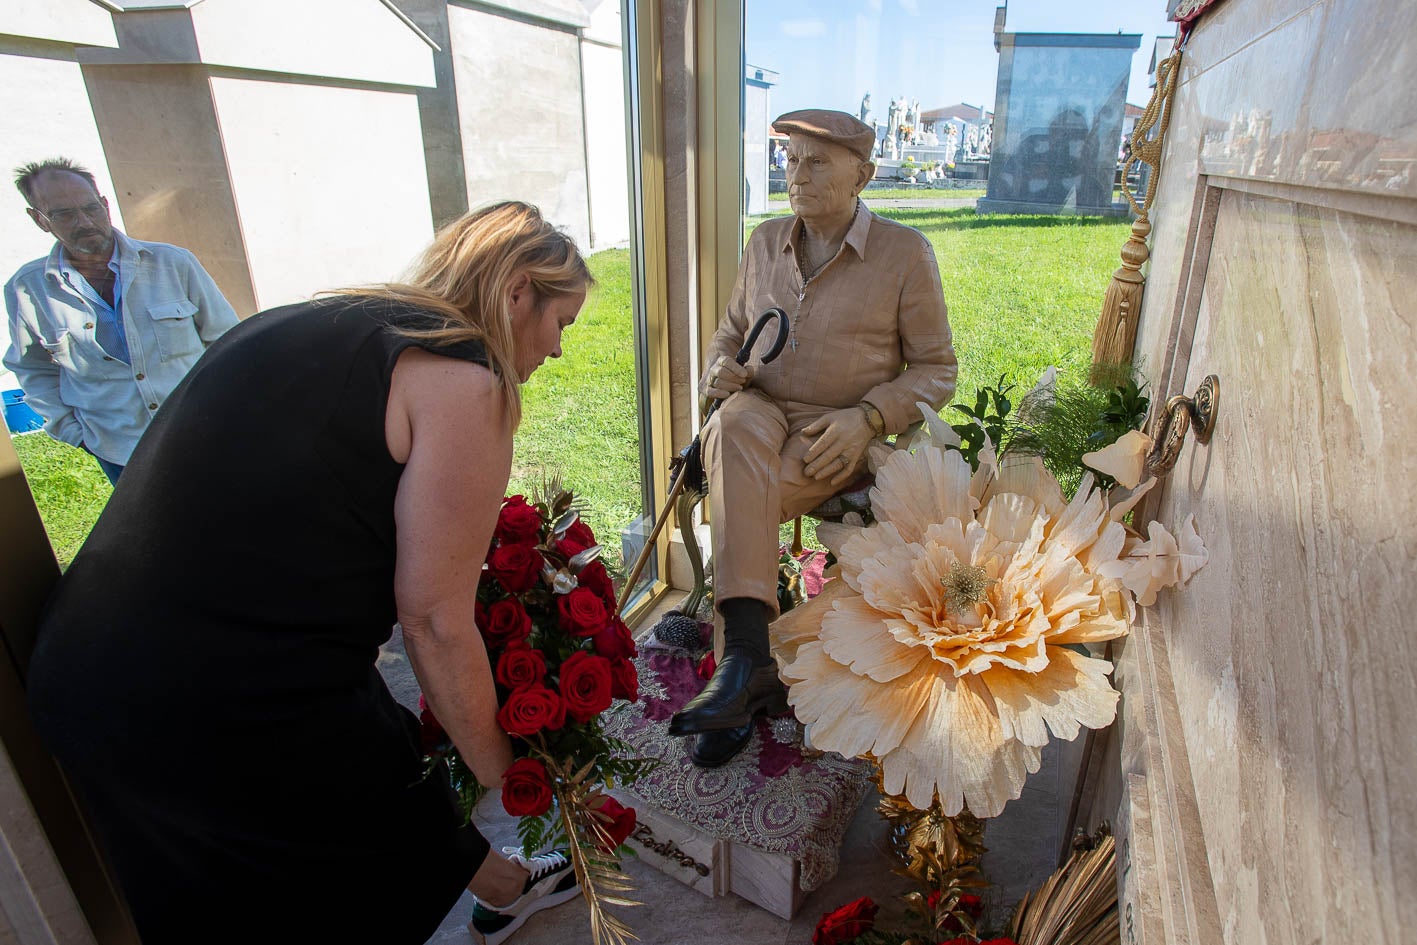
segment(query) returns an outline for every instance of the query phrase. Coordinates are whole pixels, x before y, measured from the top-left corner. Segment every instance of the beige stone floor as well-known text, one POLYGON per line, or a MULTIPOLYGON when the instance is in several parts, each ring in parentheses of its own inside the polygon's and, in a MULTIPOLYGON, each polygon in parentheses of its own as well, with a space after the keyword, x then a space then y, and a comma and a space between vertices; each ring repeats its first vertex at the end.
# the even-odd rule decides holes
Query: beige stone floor
MULTIPOLYGON (((837 877, 807 896, 797 916, 788 922, 737 896, 708 898, 634 858, 625 865, 642 906, 615 910, 646 945, 806 945, 821 914, 866 894, 883 907, 877 922, 888 923, 903 911, 896 897, 912 889, 909 881, 893 873, 894 863, 886 851, 885 828, 874 810, 876 797, 869 793, 847 832, 837 877)), ((1078 744, 1051 744, 1044 752, 1042 769, 1030 778, 1022 796, 986 825, 984 871, 994 884, 985 894, 993 924, 1001 924, 1021 894, 1039 884, 1055 868, 1075 772, 1078 744)), ((585 901, 579 899, 532 917, 510 941, 516 945, 569 945, 591 941, 585 901)), ((417 704, 417 687, 396 634, 379 662, 392 691, 406 705, 417 704)), ((495 848, 516 843, 512 819, 503 813, 495 795, 490 795, 478 809, 479 826, 495 848)), ((461 945, 474 941, 465 928, 473 907, 471 894, 464 894, 427 945, 461 945)))

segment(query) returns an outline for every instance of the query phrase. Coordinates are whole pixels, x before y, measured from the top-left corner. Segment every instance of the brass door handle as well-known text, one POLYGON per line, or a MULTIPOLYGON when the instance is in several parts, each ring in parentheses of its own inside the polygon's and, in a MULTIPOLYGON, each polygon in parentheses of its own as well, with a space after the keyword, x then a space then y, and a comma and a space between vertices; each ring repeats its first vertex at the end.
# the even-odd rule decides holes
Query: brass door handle
POLYGON ((1219 380, 1217 375, 1208 375, 1202 382, 1193 396, 1176 395, 1170 399, 1154 427, 1153 446, 1145 461, 1146 472, 1159 478, 1168 474, 1177 462, 1188 429, 1194 430, 1195 440, 1203 444, 1210 441, 1218 410, 1219 380))

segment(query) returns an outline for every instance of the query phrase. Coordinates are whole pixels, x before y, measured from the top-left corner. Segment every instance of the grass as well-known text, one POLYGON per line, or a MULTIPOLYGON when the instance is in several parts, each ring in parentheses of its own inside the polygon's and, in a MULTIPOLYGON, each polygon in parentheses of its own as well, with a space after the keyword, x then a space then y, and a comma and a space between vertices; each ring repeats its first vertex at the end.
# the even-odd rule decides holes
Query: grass
POLYGON ((94 459, 83 451, 52 439, 46 434, 37 432, 12 437, 12 441, 38 507, 44 525, 61 566, 66 567, 76 554, 111 495, 112 488, 94 459))
MULTIPOLYGON (((882 208, 881 215, 921 229, 935 248, 960 363, 959 398, 972 400, 975 389, 1006 375, 1023 390, 1049 365, 1076 370, 1088 361, 1091 335, 1106 287, 1130 225, 1124 220, 1077 217, 977 215, 972 209, 882 208)), ((565 357, 547 363, 524 389, 524 418, 517 440, 510 491, 530 493, 546 473, 559 472, 581 498, 585 519, 607 547, 607 565, 619 562, 619 531, 641 513, 629 257, 623 249, 593 255, 589 264, 599 284, 564 340, 565 357)), ((61 565, 70 561, 107 499, 109 486, 92 459, 39 433, 14 439, 61 565)), ((766 216, 749 220, 749 231, 766 216)))

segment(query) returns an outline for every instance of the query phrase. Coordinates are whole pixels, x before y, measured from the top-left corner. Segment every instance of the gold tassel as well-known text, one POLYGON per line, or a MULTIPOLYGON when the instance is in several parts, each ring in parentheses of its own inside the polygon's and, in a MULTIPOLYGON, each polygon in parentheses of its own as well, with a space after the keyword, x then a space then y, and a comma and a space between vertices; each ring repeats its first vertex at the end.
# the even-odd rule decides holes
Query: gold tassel
POLYGON ((1092 383, 1103 383, 1107 379, 1099 376, 1099 372, 1115 371, 1115 365, 1131 363, 1145 286, 1145 279, 1140 270, 1150 256, 1145 240, 1151 229, 1146 216, 1142 215, 1133 223, 1130 236, 1120 252, 1122 264, 1114 273, 1105 296, 1092 344, 1092 383))

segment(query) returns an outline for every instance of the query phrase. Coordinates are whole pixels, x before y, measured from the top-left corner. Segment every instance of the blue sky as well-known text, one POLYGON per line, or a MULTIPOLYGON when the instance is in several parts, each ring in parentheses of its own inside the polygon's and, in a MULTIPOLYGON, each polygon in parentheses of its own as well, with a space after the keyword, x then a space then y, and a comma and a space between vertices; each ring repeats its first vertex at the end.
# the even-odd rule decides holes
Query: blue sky
MULTIPOLYGON (((992 45, 996 0, 746 0, 746 55, 748 63, 781 73, 770 95, 774 114, 809 107, 828 107, 856 113, 864 93, 871 92, 873 116, 883 122, 890 100, 903 95, 920 101, 923 110, 964 102, 993 109, 999 56, 992 45)), ((1008 5, 1007 32, 1141 33, 1142 40, 1134 56, 1128 102, 1144 106, 1148 100, 1147 69, 1156 36, 1174 34, 1174 25, 1166 20, 1166 0, 1090 0, 1086 4, 1055 0, 1013 0, 1008 5)))

